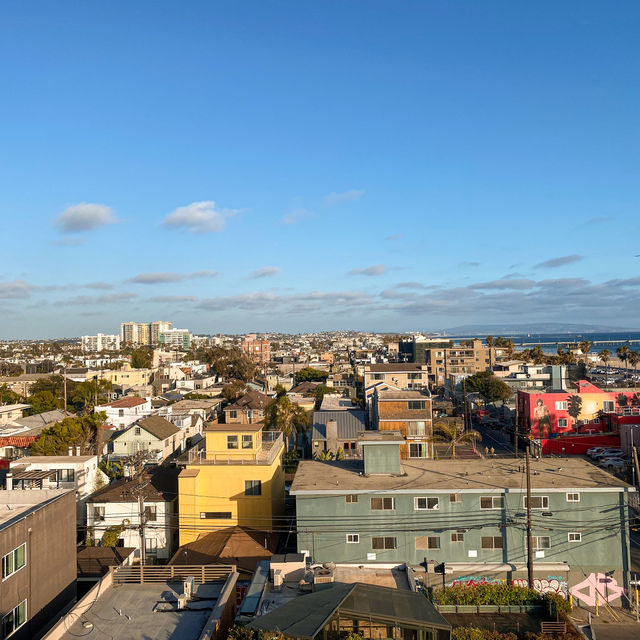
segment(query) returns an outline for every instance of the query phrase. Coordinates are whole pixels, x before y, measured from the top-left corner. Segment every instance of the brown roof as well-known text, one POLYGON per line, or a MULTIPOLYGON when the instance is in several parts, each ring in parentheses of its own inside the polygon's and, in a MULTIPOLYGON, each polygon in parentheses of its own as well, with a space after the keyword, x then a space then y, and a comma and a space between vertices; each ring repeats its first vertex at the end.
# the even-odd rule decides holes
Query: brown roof
POLYGON ((101 406, 115 408, 131 408, 146 403, 146 398, 130 397, 125 397, 101 406))
POLYGON ((378 397, 381 401, 390 400, 426 400, 430 401, 431 397, 425 393, 414 390, 403 390, 383 389, 378 391, 378 397))
POLYGON ((417 372, 426 370, 426 365, 417 363, 383 363, 381 364, 373 364, 369 365, 367 370, 371 372, 417 372))
POLYGON ((137 502, 140 492, 146 501, 170 501, 177 497, 179 468, 159 466, 130 480, 122 479, 117 481, 90 496, 89 502, 99 503, 120 502, 137 502))
POLYGON ((255 390, 251 390, 234 402, 234 404, 225 407, 225 411, 230 410, 264 410, 271 400, 268 396, 255 390))
POLYGON ((136 424, 138 425, 159 439, 163 440, 172 436, 181 431, 180 429, 167 420, 159 416, 150 416, 150 417, 138 420, 136 424))
POLYGON ((253 572, 260 561, 270 558, 277 549, 278 535, 273 533, 236 526, 202 535, 195 541, 180 547, 168 564, 177 565, 212 564, 216 563, 235 564, 240 568, 253 572))
POLYGON ((110 566, 120 566, 135 550, 134 548, 114 547, 80 547, 77 551, 77 573, 79 577, 98 577, 102 576, 108 572, 110 566))
POLYGON ((313 394, 315 390, 321 384, 320 382, 304 381, 290 389, 289 393, 295 393, 303 395, 308 393, 313 394))

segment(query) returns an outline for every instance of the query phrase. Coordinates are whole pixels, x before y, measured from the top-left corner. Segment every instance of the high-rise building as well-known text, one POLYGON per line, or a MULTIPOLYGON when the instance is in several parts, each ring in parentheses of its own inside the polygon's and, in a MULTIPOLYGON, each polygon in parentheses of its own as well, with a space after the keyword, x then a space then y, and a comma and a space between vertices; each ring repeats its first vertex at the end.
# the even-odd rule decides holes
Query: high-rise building
POLYGON ((186 329, 179 329, 175 328, 161 331, 159 334, 158 344, 169 347, 175 347, 185 349, 189 349, 191 345, 192 334, 186 329))
POLYGON ((138 345, 146 345, 151 346, 159 343, 159 335, 161 331, 171 330, 172 322, 160 321, 155 321, 150 323, 126 322, 121 323, 121 327, 120 338, 122 343, 138 345))
POLYGON ((115 334, 112 335, 99 333, 94 336, 82 336, 82 349, 86 352, 98 352, 112 350, 116 351, 120 349, 120 336, 115 334))

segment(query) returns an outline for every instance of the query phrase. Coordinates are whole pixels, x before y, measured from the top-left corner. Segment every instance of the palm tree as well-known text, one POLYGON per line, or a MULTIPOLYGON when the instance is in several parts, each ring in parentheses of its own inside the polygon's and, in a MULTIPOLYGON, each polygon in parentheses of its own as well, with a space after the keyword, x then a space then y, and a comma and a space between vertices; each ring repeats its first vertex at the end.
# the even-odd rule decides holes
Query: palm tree
POLYGON ((587 357, 592 345, 591 341, 585 340, 586 341, 581 341, 578 346, 579 346, 581 352, 584 356, 585 370, 588 366, 588 364, 587 357))
POLYGON ((627 362, 630 350, 627 345, 623 345, 617 348, 616 353, 617 357, 625 364, 625 382, 626 380, 628 371, 627 368, 627 362))
POLYGON ((437 423, 434 427, 434 433, 426 440, 430 443, 434 443, 439 442, 448 443, 451 450, 452 459, 455 459, 456 446, 469 443, 475 443, 476 438, 481 438, 481 434, 474 430, 465 431, 461 424, 454 422, 452 423, 437 423))
POLYGON ((631 350, 628 355, 628 361, 630 365, 634 368, 634 383, 634 387, 637 386, 637 382, 635 378, 635 375, 637 375, 637 366, 640 362, 640 354, 636 351, 631 350))
POLYGON ((270 426, 276 428, 283 432, 285 443, 285 447, 288 451, 288 445, 289 437, 292 431, 301 432, 309 425, 309 414, 301 407, 297 403, 291 402, 288 396, 283 395, 272 402, 266 407, 264 422, 265 426, 270 426))
POLYGON ((603 349, 600 353, 598 357, 602 361, 606 368, 606 383, 608 386, 608 377, 609 371, 608 364, 612 355, 608 349, 603 349))

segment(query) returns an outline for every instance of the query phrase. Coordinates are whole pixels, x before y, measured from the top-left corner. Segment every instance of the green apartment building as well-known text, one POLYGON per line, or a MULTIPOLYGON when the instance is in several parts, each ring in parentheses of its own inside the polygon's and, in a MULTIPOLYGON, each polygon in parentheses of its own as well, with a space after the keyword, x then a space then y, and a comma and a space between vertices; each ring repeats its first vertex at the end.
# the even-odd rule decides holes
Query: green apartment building
MULTIPOLYGON (((506 581, 527 585, 526 508, 526 477, 523 459, 442 460, 420 459, 400 460, 401 434, 393 432, 362 432, 359 443, 363 450, 363 460, 333 462, 301 461, 290 491, 296 498, 298 551, 308 553, 312 561, 393 566, 404 563, 424 569, 425 585, 506 581)), ((581 458, 548 458, 531 461, 534 568, 535 588, 573 596, 587 604, 606 601, 620 605, 622 592, 629 584, 628 492, 635 489, 581 458)))

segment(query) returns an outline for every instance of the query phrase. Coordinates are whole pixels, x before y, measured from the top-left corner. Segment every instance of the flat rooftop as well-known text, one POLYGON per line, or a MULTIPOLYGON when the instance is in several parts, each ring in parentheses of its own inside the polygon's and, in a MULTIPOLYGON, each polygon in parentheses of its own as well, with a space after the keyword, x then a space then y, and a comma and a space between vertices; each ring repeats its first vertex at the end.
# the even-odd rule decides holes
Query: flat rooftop
POLYGON ((28 456, 20 458, 11 462, 11 465, 15 466, 19 465, 44 464, 77 463, 84 463, 97 457, 94 455, 87 455, 73 456, 66 455, 62 456, 28 456))
MULTIPOLYGON (((292 495, 322 493, 341 494, 347 492, 395 491, 409 493, 425 490, 433 492, 484 491, 497 491, 506 489, 522 493, 524 485, 524 459, 508 459, 450 460, 401 460, 402 475, 377 474, 368 476, 362 475, 363 467, 360 461, 345 461, 327 462, 302 460, 299 464, 291 490, 292 495)), ((617 491, 634 488, 582 458, 544 458, 531 460, 531 488, 558 491, 569 489, 601 491, 617 491)))
POLYGON ((13 520, 17 520, 24 516, 27 512, 34 511, 45 506, 46 504, 63 495, 70 492, 70 490, 53 489, 35 490, 27 490, 15 489, 13 490, 0 490, 0 529, 11 525, 13 520))
POLYGON ((263 429, 265 425, 261 422, 250 424, 233 423, 216 424, 210 424, 205 427, 205 431, 216 432, 257 432, 263 429))
POLYGON ((79 637, 86 637, 90 640, 148 640, 152 637, 160 639, 177 638, 184 640, 197 640, 211 614, 222 588, 222 584, 197 584, 196 596, 204 599, 190 602, 187 611, 177 611, 177 598, 182 592, 182 583, 160 584, 123 584, 105 589, 95 601, 91 608, 77 618, 65 631, 59 640, 75 640, 79 637), (86 621, 94 624, 93 629, 89 633, 83 625, 86 621))

